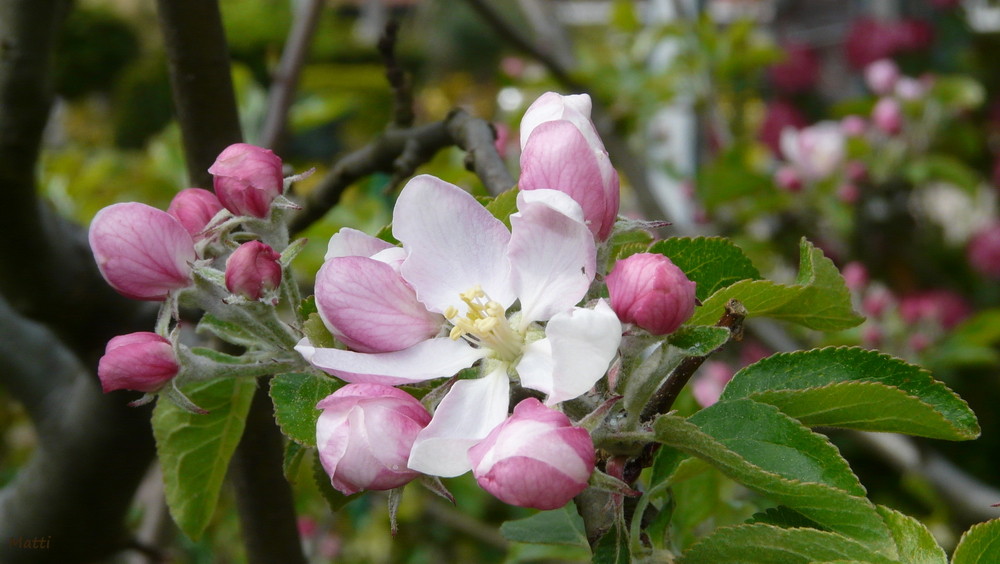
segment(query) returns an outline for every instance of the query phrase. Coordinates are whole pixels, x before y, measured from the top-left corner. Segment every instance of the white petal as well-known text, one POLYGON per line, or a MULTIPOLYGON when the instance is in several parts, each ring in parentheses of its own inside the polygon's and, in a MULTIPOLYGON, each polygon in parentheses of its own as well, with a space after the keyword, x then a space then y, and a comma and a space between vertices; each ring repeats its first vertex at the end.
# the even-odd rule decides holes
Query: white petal
POLYGON ((345 256, 356 256, 371 257, 380 251, 393 247, 390 243, 352 228, 343 228, 330 238, 327 252, 323 260, 345 256))
POLYGON ((558 314, 549 321, 546 328, 546 338, 529 344, 517 368, 522 384, 527 387, 547 393, 545 404, 549 406, 584 394, 603 376, 614 357, 620 343, 622 329, 620 321, 604 300, 599 300, 594 309, 576 308, 569 312, 558 314))
POLYGON ((465 311, 458 294, 478 285, 494 300, 507 307, 516 299, 509 283, 510 266, 506 254, 510 231, 469 194, 456 186, 428 175, 421 175, 410 180, 399 195, 393 214, 393 235, 403 243, 408 255, 399 270, 429 310, 441 313, 450 305, 465 311))
POLYGON ((564 96, 553 92, 547 92, 534 101, 526 111, 520 123, 520 145, 523 150, 530 136, 536 127, 542 123, 557 120, 567 120, 573 123, 584 135, 591 146, 604 150, 604 146, 590 118, 592 103, 588 94, 581 94, 564 96))
POLYGON ((483 378, 458 381, 439 404, 429 425, 419 433, 411 451, 408 467, 426 474, 445 477, 457 476, 471 470, 471 463, 467 454, 468 449, 485 437, 507 418, 509 399, 509 382, 505 367, 501 366, 483 378))
POLYGON ((518 211, 510 217, 513 232, 509 248, 512 271, 512 285, 520 299, 522 311, 521 324, 525 326, 532 321, 545 320, 576 305, 586 295, 595 273, 596 249, 592 233, 584 223, 581 208, 575 201, 564 193, 552 190, 531 190, 518 193, 518 211))
POLYGON ((396 385, 419 382, 442 377, 449 377, 470 366, 485 355, 483 350, 473 348, 463 341, 454 341, 447 337, 427 340, 403 350, 385 353, 359 353, 345 350, 315 347, 305 338, 294 347, 310 364, 326 372, 351 383, 374 383, 388 385, 396 385))

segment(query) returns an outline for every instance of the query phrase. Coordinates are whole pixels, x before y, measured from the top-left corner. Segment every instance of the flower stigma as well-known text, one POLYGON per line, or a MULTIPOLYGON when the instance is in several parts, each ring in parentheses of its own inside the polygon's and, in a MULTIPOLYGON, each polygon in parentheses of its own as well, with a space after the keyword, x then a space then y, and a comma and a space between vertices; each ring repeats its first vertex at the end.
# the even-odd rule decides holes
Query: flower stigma
POLYGON ((454 325, 449 335, 452 340, 464 339, 474 346, 490 349, 494 357, 501 361, 511 363, 521 355, 524 339, 522 335, 512 329, 505 315, 504 307, 499 303, 490 299, 480 286, 476 285, 468 291, 459 294, 462 301, 469 307, 464 316, 460 316, 456 307, 450 306, 442 313, 454 325))

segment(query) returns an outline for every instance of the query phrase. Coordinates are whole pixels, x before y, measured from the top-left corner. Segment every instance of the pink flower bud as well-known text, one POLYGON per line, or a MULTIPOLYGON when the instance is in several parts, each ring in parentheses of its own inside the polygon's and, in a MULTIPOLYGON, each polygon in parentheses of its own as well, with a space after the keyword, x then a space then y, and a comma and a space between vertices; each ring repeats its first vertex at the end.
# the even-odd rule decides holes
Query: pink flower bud
POLYGON ((168 207, 167 212, 178 220, 195 240, 202 239, 201 235, 207 225, 223 207, 216 195, 206 190, 198 188, 189 188, 181 191, 175 196, 168 207))
POLYGON ((552 189, 566 193, 581 206, 587 225, 598 241, 603 241, 610 235, 617 216, 620 200, 619 178, 603 148, 590 145, 577 127, 566 119, 542 123, 535 127, 522 152, 520 160, 521 174, 518 185, 521 190, 552 189))
POLYGON ((774 181, 777 186, 789 192, 798 192, 802 190, 803 184, 801 177, 795 167, 787 165, 781 167, 775 172, 774 181))
POLYGON ((584 429, 572 425, 568 417, 560 412, 546 407, 535 398, 527 398, 515 407, 512 415, 468 451, 473 473, 481 487, 505 503, 518 506, 546 510, 562 507, 586 488, 596 461, 596 453, 589 433, 584 429))
POLYGON ((845 265, 842 270, 842 275, 848 289, 855 291, 859 291, 869 284, 869 275, 866 267, 862 263, 854 261, 845 265))
POLYGON ((969 242, 966 250, 968 260, 973 269, 987 277, 1000 279, 1000 222, 975 233, 969 242))
POLYGON ((905 322, 912 325, 922 321, 929 321, 940 324, 944 329, 950 329, 972 314, 971 308, 964 298, 952 291, 943 289, 936 289, 918 292, 905 296, 900 299, 899 309, 900 315, 905 322))
POLYGON ((848 115, 842 119, 840 123, 841 131, 848 137, 858 137, 864 135, 868 126, 867 122, 863 117, 856 115, 848 115))
POLYGON ((136 332, 112 338, 107 344, 105 353, 99 361, 98 374, 104 392, 122 389, 150 392, 156 391, 177 374, 180 368, 170 342, 156 333, 148 332, 136 332))
POLYGON ((620 200, 619 179, 600 138, 590 118, 591 101, 588 95, 562 96, 550 91, 538 98, 528 109, 522 119, 520 135, 522 151, 520 160, 521 174, 518 185, 521 190, 552 189, 564 192, 580 204, 589 228, 598 241, 604 241, 610 235, 617 216, 620 200))
POLYGON ((653 334, 662 335, 671 333, 692 316, 695 306, 695 284, 664 255, 649 253, 639 253, 618 261, 606 278, 612 308, 623 322, 635 324, 653 334))
POLYGON ((348 384, 318 403, 316 407, 323 410, 317 422, 317 449, 323 467, 330 477, 334 488, 346 495, 365 490, 387 490, 402 486, 417 477, 419 473, 408 468, 407 461, 416 435, 430 422, 431 416, 419 401, 401 390, 380 384, 348 384))
POLYGON ((272 201, 283 193, 282 160, 270 150, 243 143, 237 143, 226 148, 208 170, 214 177, 214 189, 222 205, 236 216, 267 217, 272 201))
POLYGON ((862 310, 866 315, 878 318, 882 316, 891 305, 895 304, 895 298, 889 290, 881 286, 875 286, 867 292, 862 301, 862 310))
POLYGON ((872 123, 879 129, 888 134, 893 135, 898 134, 902 129, 903 119, 902 110, 897 100, 887 97, 883 97, 877 102, 872 111, 872 123))
POLYGON ((880 59, 868 65, 864 71, 865 80, 871 91, 880 96, 888 94, 892 92, 901 75, 898 66, 890 59, 880 59))
POLYGON ((820 79, 820 60, 815 50, 810 45, 802 43, 792 43, 784 46, 785 54, 785 59, 768 70, 772 82, 778 90, 788 94, 793 94, 806 92, 814 88, 820 79))
POLYGON ((708 407, 718 401, 727 384, 732 378, 734 374, 733 370, 726 362, 716 361, 707 361, 704 366, 702 372, 692 383, 692 392, 695 399, 701 407, 708 407))
POLYGON ((239 246, 226 260, 225 279, 226 287, 230 292, 251 300, 259 300, 265 293, 273 291, 280 285, 282 277, 282 268, 279 262, 280 256, 273 248, 259 241, 249 241, 239 246))
POLYGON ((166 212, 140 203, 122 203, 107 207, 98 212, 92 221, 89 232, 89 242, 101 274, 114 289, 127 297, 140 300, 161 301, 172 291, 191 285, 191 264, 196 258, 193 241, 189 233, 177 219, 166 212))

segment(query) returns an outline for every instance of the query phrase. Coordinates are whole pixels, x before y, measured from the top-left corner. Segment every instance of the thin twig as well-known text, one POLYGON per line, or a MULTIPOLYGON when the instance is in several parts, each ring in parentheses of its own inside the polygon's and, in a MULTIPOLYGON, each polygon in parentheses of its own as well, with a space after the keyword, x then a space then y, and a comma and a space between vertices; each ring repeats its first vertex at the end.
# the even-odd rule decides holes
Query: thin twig
POLYGON ((292 233, 300 232, 319 219, 338 202, 344 191, 357 180, 377 172, 397 174, 405 167, 411 173, 417 166, 430 160, 437 151, 450 146, 457 146, 467 151, 473 169, 490 192, 496 194, 513 186, 515 182, 494 147, 492 129, 488 122, 472 116, 463 110, 458 109, 451 112, 445 120, 404 129, 388 129, 366 146, 339 159, 320 183, 306 198, 290 227, 292 233), (402 155, 406 155, 405 164, 400 161, 402 155))
POLYGON ((322 9, 325 5, 325 0, 306 0, 296 12, 292 27, 269 91, 268 107, 258 142, 261 146, 278 151, 287 126, 288 111, 292 104, 302 67, 315 33, 322 9))
POLYGON ((397 59, 395 50, 398 38, 399 25, 396 20, 390 20, 386 25, 384 32, 378 43, 378 48, 386 69, 386 77, 393 92, 393 118, 392 127, 407 128, 413 125, 415 117, 413 107, 412 91, 405 72, 397 59))

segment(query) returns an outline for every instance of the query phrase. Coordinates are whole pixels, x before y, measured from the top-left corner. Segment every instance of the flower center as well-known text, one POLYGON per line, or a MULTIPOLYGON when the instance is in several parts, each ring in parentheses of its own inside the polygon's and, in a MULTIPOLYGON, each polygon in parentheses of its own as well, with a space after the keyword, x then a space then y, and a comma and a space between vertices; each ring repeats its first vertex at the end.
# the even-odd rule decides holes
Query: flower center
POLYGON ((463 317, 454 306, 450 306, 444 311, 444 315, 454 326, 449 334, 452 340, 464 339, 475 346, 490 349, 496 358, 505 362, 513 362, 520 356, 524 338, 512 329, 505 315, 505 310, 501 304, 492 300, 478 285, 460 294, 460 298, 469 308, 463 317))

